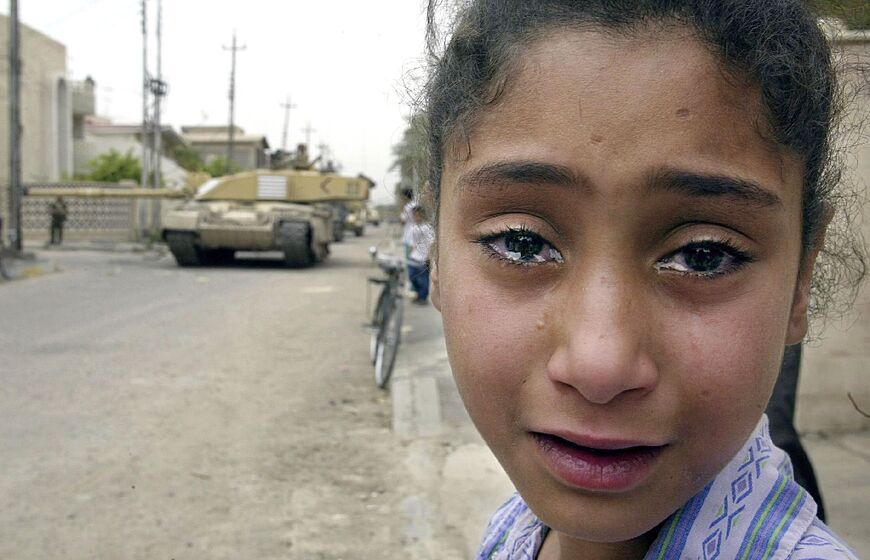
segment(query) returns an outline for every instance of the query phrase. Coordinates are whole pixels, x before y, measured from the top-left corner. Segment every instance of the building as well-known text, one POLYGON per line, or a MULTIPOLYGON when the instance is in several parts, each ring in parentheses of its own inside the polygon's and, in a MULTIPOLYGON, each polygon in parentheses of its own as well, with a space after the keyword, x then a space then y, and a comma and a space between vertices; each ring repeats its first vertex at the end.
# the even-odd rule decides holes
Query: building
MULTIPOLYGON (((22 181, 26 183, 58 181, 73 174, 73 135, 80 131, 84 117, 93 112, 93 80, 77 83, 69 81, 66 76, 66 49, 63 44, 25 25, 20 24, 22 70, 20 95, 22 132, 21 149, 22 181)), ((9 18, 0 14, 0 118, 0 214, 8 224, 9 200, 9 64, 8 60, 9 18)))
MULTIPOLYGON (((195 152, 207 163, 217 157, 226 158, 229 144, 229 126, 182 126, 182 136, 195 152)), ((269 145, 265 136, 245 133, 241 127, 234 127, 233 141, 234 145, 232 163, 241 170, 248 170, 269 167, 269 145)))
MULTIPOLYGON (((859 293, 853 312, 842 319, 829 321, 827 325, 819 325, 819 340, 806 344, 800 382, 796 424, 803 431, 845 431, 870 429, 870 422, 850 403, 849 396, 866 412, 870 412, 870 382, 868 378, 870 359, 870 278, 859 293)), ((856 223, 861 224, 864 239, 870 242, 870 130, 870 89, 866 64, 870 57, 870 31, 849 31, 841 28, 833 30, 835 48, 843 68, 852 69, 842 76, 847 91, 855 94, 845 125, 847 129, 860 130, 863 123, 863 136, 851 135, 845 139, 849 153, 845 160, 848 166, 847 179, 856 189, 863 205, 855 208, 856 213, 863 210, 863 215, 858 215, 856 223)))
MULTIPOLYGON (((76 136, 74 144, 74 171, 76 175, 86 175, 89 171, 88 164, 99 155, 108 153, 113 150, 122 154, 130 152, 138 159, 142 159, 142 128, 140 124, 116 124, 104 119, 93 117, 87 117, 82 124, 81 136, 76 136)), ((186 146, 186 142, 179 133, 170 126, 164 125, 161 129, 161 153, 161 172, 165 186, 171 188, 182 188, 188 173, 169 156, 177 147, 186 146)), ((152 152, 149 147, 147 158, 152 159, 152 152)))

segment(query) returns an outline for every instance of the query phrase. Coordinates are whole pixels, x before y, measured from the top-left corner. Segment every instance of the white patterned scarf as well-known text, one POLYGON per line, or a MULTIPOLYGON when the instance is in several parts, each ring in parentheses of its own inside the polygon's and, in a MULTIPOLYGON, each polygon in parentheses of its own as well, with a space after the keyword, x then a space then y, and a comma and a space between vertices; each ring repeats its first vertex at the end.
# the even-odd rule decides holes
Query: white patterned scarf
MULTIPOLYGON (((817 506, 809 494, 794 481, 791 463, 786 453, 774 446, 769 436, 767 416, 763 416, 757 427, 744 446, 714 480, 665 521, 654 543, 643 560, 677 560, 681 559, 714 560, 857 560, 857 556, 816 517, 817 506)), ((476 560, 532 560, 536 557, 548 530, 528 508, 520 496, 515 494, 498 510, 489 524, 476 560)))

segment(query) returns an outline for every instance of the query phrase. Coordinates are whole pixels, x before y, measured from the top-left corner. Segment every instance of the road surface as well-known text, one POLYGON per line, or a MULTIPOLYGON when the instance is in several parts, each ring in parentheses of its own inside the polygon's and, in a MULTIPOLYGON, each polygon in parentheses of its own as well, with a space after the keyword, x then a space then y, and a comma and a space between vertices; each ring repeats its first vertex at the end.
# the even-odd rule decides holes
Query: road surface
POLYGON ((408 474, 407 442, 392 435, 390 397, 374 386, 366 329, 367 277, 374 274, 366 248, 379 239, 376 233, 335 244, 329 261, 307 270, 287 270, 277 261, 246 258, 231 266, 181 270, 167 254, 39 251, 49 270, 42 276, 0 285, 0 464, 0 557, 19 560, 115 558, 132 559, 335 559, 464 558, 459 541, 419 523, 427 517, 425 502, 413 500, 415 479, 408 474))

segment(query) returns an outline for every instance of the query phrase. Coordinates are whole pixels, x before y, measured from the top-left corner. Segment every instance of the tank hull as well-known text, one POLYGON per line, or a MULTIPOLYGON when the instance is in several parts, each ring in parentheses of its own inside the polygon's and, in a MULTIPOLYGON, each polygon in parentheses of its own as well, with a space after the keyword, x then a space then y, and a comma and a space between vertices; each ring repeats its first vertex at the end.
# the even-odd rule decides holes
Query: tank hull
POLYGON ((332 211, 328 206, 316 204, 299 204, 283 202, 264 202, 202 201, 192 200, 170 211, 163 218, 163 237, 179 264, 183 266, 194 266, 216 260, 203 257, 211 255, 221 255, 226 261, 226 255, 238 251, 280 251, 284 253, 286 265, 293 267, 311 266, 327 257, 329 243, 332 238, 332 211))
POLYGON ((345 177, 308 170, 258 170, 207 180, 197 187, 195 196, 163 215, 163 236, 180 266, 190 266, 231 258, 236 251, 282 251, 286 265, 293 267, 306 267, 325 259, 329 252, 329 243, 336 239, 336 206, 346 200, 361 206, 375 183, 364 177, 345 177))

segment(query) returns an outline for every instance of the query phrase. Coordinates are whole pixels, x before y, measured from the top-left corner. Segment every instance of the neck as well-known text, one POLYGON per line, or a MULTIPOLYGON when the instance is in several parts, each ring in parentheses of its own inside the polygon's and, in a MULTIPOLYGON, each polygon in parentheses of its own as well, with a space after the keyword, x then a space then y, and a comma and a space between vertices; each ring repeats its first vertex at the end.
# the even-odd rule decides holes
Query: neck
POLYGON ((548 534, 536 560, 641 560, 649 549, 655 539, 657 531, 655 530, 628 541, 613 543, 599 543, 581 540, 551 530, 548 534))

